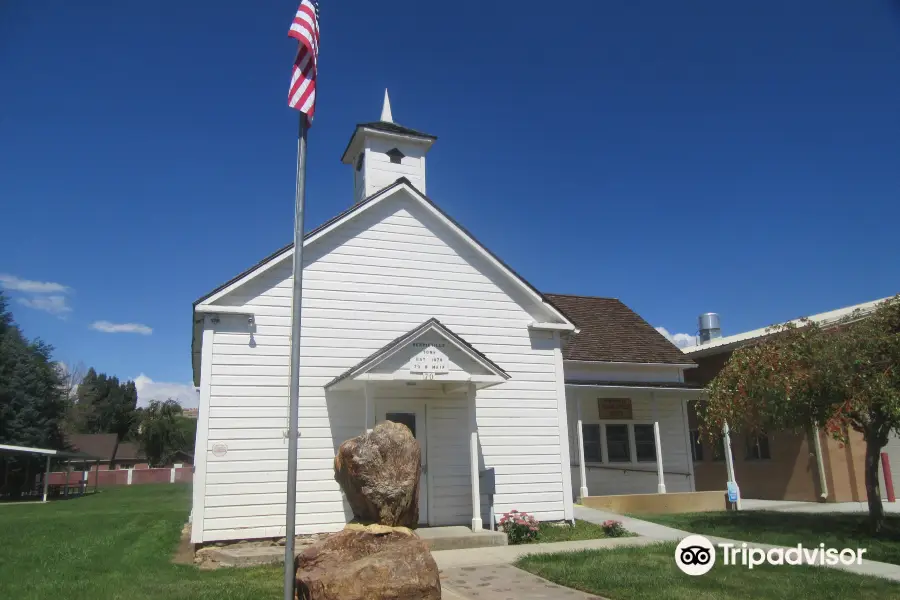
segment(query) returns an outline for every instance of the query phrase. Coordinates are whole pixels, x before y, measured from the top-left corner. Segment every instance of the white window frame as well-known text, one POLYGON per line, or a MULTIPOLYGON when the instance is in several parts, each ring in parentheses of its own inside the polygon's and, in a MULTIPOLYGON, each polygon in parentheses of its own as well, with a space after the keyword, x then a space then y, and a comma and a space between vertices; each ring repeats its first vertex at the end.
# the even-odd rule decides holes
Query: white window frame
MULTIPOLYGON (((600 440, 601 462, 585 460, 585 465, 626 466, 636 466, 655 465, 657 460, 649 461, 637 461, 636 445, 634 425, 643 425, 652 427, 655 424, 651 421, 619 420, 595 420, 597 421, 583 422, 583 426, 592 425, 599 425, 600 429, 600 440), (609 461, 608 446, 607 425, 627 425, 629 448, 629 461, 619 461, 613 462, 609 461)), ((654 455, 656 454, 655 439, 654 440, 654 455)))

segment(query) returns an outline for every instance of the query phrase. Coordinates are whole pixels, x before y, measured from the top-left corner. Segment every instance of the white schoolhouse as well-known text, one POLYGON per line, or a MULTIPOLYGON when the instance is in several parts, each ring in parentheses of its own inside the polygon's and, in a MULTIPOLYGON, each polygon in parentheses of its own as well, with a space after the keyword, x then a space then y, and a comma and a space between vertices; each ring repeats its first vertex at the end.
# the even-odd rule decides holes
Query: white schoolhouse
MULTIPOLYGON (((423 470, 419 514, 423 525, 466 525, 479 530, 495 515, 515 508, 545 520, 573 520, 573 497, 593 495, 693 491, 692 462, 685 401, 697 395, 684 384, 684 370, 695 364, 619 300, 540 293, 426 196, 426 155, 437 138, 393 123, 387 102, 380 121, 357 125, 342 160, 354 174, 353 206, 304 236, 297 533, 339 531, 352 515, 333 476, 333 458, 340 443, 387 419, 407 424, 422 445, 423 470)), ((195 384, 201 388, 192 517, 192 542, 284 536, 290 330, 293 245, 281 249, 194 303, 192 354, 195 384)))

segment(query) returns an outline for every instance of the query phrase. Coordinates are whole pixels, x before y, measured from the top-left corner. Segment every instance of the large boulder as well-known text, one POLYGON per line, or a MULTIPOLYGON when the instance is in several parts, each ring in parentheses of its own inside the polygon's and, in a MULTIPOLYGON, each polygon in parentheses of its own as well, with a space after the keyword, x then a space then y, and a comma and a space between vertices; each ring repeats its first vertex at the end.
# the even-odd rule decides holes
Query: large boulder
POLYGON ((311 546, 298 555, 295 562, 296 596, 299 600, 439 600, 441 596, 439 570, 425 543, 407 528, 376 525, 365 526, 352 524, 343 530, 311 546))
POLYGON ((371 432, 345 441, 340 447, 334 461, 335 478, 343 490, 357 521, 364 523, 378 523, 383 525, 415 528, 418 523, 419 486, 421 463, 421 449, 416 439, 405 425, 387 421, 376 426, 371 432))

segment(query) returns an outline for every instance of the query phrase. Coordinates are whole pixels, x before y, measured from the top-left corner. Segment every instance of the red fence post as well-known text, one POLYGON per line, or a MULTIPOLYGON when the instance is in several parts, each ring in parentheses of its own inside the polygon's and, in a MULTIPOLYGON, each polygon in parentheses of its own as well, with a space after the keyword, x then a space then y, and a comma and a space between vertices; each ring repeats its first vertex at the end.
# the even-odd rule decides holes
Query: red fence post
POLYGON ((882 452, 881 457, 886 491, 889 502, 895 502, 895 496, 891 473, 889 456, 886 452, 882 452))

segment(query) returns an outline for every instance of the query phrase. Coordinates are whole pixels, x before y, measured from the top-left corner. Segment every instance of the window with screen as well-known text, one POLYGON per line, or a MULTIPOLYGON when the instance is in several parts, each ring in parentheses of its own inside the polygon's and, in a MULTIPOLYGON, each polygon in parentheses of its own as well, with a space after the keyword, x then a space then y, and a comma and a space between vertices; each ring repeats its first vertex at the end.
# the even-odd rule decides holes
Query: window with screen
POLYGON ((608 462, 631 462, 628 426, 624 424, 607 424, 605 430, 608 462))
POLYGON ((747 436, 746 460, 766 460, 771 458, 768 438, 765 434, 747 436))
POLYGON ((654 430, 653 425, 646 425, 634 424, 634 430, 635 450, 637 462, 656 462, 656 452, 654 430))
POLYGON ((713 461, 725 461, 725 452, 724 437, 717 439, 713 444, 713 448, 712 457, 713 461))
POLYGON ((699 462, 703 460, 703 447, 699 431, 697 430, 691 430, 690 435, 692 458, 693 462, 699 462))
POLYGON ((582 427, 584 455, 585 462, 601 462, 602 458, 601 453, 601 429, 599 424, 584 424, 582 427))

